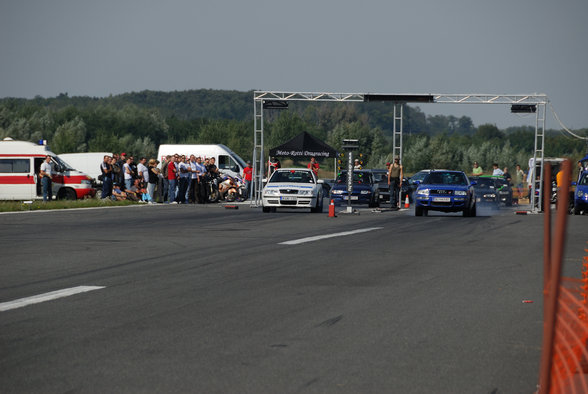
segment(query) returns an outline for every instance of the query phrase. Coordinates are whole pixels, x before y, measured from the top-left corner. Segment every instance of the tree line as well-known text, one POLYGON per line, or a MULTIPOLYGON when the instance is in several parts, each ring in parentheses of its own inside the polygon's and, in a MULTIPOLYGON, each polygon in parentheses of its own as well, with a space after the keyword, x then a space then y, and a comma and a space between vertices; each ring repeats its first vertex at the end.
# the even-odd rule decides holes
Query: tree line
MULTIPOLYGON (((34 141, 45 139, 55 153, 97 151, 130 152, 137 156, 155 157, 159 145, 165 143, 223 143, 247 160, 252 158, 253 146, 253 92, 209 90, 192 90, 180 92, 162 92, 146 91, 102 98, 82 97, 70 97, 65 93, 53 98, 18 99, 14 98, 0 99, 0 137, 34 141)), ((513 127, 501 130, 491 123, 475 127, 470 117, 427 115, 417 107, 407 105, 404 109, 403 163, 407 172, 415 172, 424 168, 445 168, 469 171, 474 160, 487 169, 496 161, 501 166, 513 167, 517 163, 525 166, 534 149, 534 127, 513 127)), ((340 150, 344 137, 358 139, 366 168, 381 168, 392 159, 392 144, 393 106, 385 103, 317 103, 295 102, 286 110, 265 111, 264 144, 266 150, 283 143, 301 132, 306 131, 340 150)), ((573 139, 555 130, 547 130, 544 153, 548 156, 567 157, 576 160, 585 155, 587 148, 585 141, 573 139)), ((332 169, 332 161, 325 161, 324 166, 332 169)), ((587 128, 576 132, 587 136, 587 128)))

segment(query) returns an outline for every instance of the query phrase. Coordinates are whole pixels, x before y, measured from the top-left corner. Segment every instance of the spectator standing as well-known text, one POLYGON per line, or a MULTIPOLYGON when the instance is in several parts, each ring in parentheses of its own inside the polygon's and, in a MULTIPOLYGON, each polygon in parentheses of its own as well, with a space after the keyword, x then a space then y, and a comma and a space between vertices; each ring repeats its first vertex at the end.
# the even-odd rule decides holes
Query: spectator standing
POLYGON ((147 193, 149 194, 151 203, 155 202, 155 188, 158 183, 159 175, 159 170, 157 167, 157 160, 153 159, 150 159, 148 165, 148 176, 147 193))
POLYGON ((248 198, 251 198, 250 191, 251 191, 252 177, 253 169, 250 161, 247 161, 247 165, 243 170, 243 178, 246 189, 246 194, 248 198))
POLYGON ((175 155, 170 157, 170 160, 167 166, 168 191, 168 203, 172 204, 176 204, 175 197, 175 192, 177 184, 177 171, 175 161, 179 156, 175 155))
POLYGON ((130 158, 131 162, 130 161, 130 166, 132 173, 132 177, 133 181, 138 178, 138 175, 137 166, 134 160, 134 156, 130 155, 128 157, 130 158))
POLYGON ((100 167, 102 175, 102 194, 101 199, 109 198, 112 194, 113 178, 113 166, 111 163, 111 156, 105 155, 101 164, 100 167))
POLYGON ((508 183, 512 185, 512 178, 509 172, 507 167, 504 167, 503 172, 503 176, 508 183))
POLYGON ((477 161, 476 160, 473 164, 472 172, 472 176, 479 176, 483 175, 483 170, 479 165, 477 161))
POLYGON ((503 176, 504 174, 504 173, 499 167, 497 163, 493 163, 493 171, 492 176, 503 176))
POLYGON ((515 177, 515 187, 517 191, 518 198, 522 198, 523 183, 525 176, 524 172, 521 168, 520 164, 516 164, 515 177))
POLYGON ((197 164, 197 171, 198 179, 197 190, 198 200, 197 198, 198 203, 203 204, 205 203, 207 199, 206 176, 207 169, 202 163, 202 158, 198 157, 196 160, 197 164))
POLYGON ((388 173, 388 183, 390 190, 390 201, 392 209, 398 209, 399 197, 399 193, 401 189, 402 184, 403 172, 403 167, 400 163, 398 157, 396 157, 391 165, 390 165, 388 173))
POLYGON ((191 180, 190 178, 189 197, 189 203, 197 203, 198 199, 198 169, 197 163, 195 155, 191 154, 189 164, 190 168, 190 172, 191 180))
POLYGON ((190 178, 190 168, 188 164, 185 156, 182 156, 180 162, 178 163, 179 177, 179 190, 178 203, 185 204, 186 202, 186 195, 188 191, 189 184, 190 178))
POLYGON ((307 168, 311 169, 315 175, 318 180, 318 172, 320 168, 320 166, 315 157, 311 157, 310 161, 307 166, 307 168))
POLYGON ((133 173, 131 165, 132 161, 132 157, 126 158, 126 162, 123 167, 124 179, 125 190, 131 188, 133 184, 133 173))
POLYGON ((116 163, 116 166, 119 168, 118 175, 115 180, 115 183, 117 183, 122 186, 121 191, 124 191, 124 180, 124 166, 126 163, 126 153, 122 152, 120 155, 120 157, 116 163))
POLYGON ((40 172, 42 187, 43 198, 43 202, 52 201, 52 175, 51 158, 48 154, 43 162, 40 167, 40 172))
POLYGON ((268 178, 272 175, 275 170, 280 168, 281 166, 280 162, 274 157, 270 157, 270 159, 268 162, 268 178))
POLYGON ((168 166, 172 156, 171 155, 167 155, 163 160, 162 164, 161 165, 161 170, 160 172, 162 180, 162 190, 161 194, 162 202, 164 202, 167 200, 169 187, 168 174, 168 166))
POLYGON ((149 171, 147 165, 146 167, 147 161, 146 157, 141 157, 138 165, 137 166, 137 174, 139 179, 146 185, 148 184, 149 180, 149 171))

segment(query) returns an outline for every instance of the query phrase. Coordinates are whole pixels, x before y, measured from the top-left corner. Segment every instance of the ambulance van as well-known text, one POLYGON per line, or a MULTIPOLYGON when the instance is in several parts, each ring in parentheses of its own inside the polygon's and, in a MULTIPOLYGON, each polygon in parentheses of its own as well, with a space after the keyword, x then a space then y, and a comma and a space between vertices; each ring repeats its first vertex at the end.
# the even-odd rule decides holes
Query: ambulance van
POLYGON ((52 181, 52 194, 55 198, 73 200, 88 197, 93 197, 95 193, 89 176, 72 168, 55 154, 49 150, 48 146, 25 141, 18 141, 6 138, 0 142, 0 200, 30 200, 42 198, 42 187, 39 175, 40 167, 48 154, 51 158, 51 165, 53 170, 52 181))

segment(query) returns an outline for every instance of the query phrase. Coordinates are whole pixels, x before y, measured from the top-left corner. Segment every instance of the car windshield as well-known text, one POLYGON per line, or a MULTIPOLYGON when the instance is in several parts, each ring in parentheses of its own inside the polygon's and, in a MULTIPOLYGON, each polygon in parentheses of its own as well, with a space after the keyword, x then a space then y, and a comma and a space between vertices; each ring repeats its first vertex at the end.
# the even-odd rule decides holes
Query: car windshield
MULTIPOLYGON (((369 173, 360 171, 354 171, 353 174, 353 183, 364 183, 369 184, 370 182, 370 178, 369 173)), ((347 181, 347 172, 345 171, 340 173, 337 177, 337 183, 346 183, 347 181)))
POLYGON ((410 178, 411 182, 420 181, 421 181, 430 173, 427 171, 421 171, 415 174, 410 178))
POLYGON ((456 185, 463 186, 467 185, 466 177, 463 173, 457 172, 432 172, 424 179, 423 183, 426 184, 456 185))
POLYGON ((379 182, 387 181, 387 172, 385 171, 373 171, 372 174, 374 178, 374 182, 380 183, 379 182))
POLYGON ((494 180, 486 178, 477 178, 475 188, 484 189, 494 189, 495 185, 494 180))
POLYGON ((279 183, 283 182, 298 183, 309 183, 314 184, 315 182, 313 177, 310 171, 304 170, 279 170, 275 171, 269 181, 269 183, 279 183))
POLYGON ((584 172, 581 178, 577 184, 580 185, 588 185, 588 172, 584 172))

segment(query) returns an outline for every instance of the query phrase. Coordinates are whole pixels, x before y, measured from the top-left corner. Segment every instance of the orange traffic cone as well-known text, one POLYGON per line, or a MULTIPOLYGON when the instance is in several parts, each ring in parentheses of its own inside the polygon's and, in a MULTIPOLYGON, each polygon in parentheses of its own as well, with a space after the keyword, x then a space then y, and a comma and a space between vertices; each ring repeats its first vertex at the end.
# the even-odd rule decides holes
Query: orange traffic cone
POLYGON ((405 201, 404 208, 407 208, 407 210, 410 206, 409 197, 407 193, 406 196, 405 201))
POLYGON ((328 217, 336 217, 335 212, 335 208, 334 201, 332 198, 330 201, 329 208, 329 212, 328 217))

